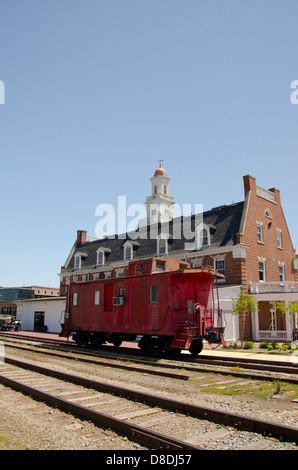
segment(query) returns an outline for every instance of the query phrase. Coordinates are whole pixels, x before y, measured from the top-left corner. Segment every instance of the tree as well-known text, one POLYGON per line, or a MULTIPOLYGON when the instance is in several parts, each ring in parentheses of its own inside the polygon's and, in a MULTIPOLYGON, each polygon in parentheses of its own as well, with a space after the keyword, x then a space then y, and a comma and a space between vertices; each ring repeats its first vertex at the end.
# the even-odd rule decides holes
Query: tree
POLYGON ((298 304, 291 303, 290 302, 288 306, 286 306, 285 302, 276 302, 275 305, 275 309, 278 310, 281 315, 285 315, 287 312, 291 317, 292 315, 292 329, 294 329, 296 324, 295 319, 296 313, 298 313, 298 304))
POLYGON ((247 313, 251 312, 255 312, 259 309, 257 309, 257 304, 254 300, 250 295, 246 294, 245 295, 243 291, 240 291, 236 296, 232 298, 233 303, 232 310, 232 314, 242 316, 241 341, 243 345, 244 338, 245 320, 245 318, 247 313))

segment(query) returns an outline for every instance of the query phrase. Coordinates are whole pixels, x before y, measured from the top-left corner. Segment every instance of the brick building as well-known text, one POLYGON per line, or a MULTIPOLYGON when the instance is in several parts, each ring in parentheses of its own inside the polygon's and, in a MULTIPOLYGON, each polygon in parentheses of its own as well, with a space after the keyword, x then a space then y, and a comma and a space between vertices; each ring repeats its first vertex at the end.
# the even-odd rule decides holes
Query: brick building
POLYGON ((173 217, 173 198, 169 193, 169 180, 164 169, 159 167, 151 179, 152 193, 146 200, 147 218, 140 221, 136 236, 129 233, 120 234, 89 241, 86 231, 81 230, 77 231, 77 238, 61 271, 60 278, 60 293, 65 296, 67 285, 72 281, 82 281, 125 276, 129 261, 154 256, 169 256, 188 261, 194 266, 212 266, 225 275, 225 280, 220 283, 219 289, 220 305, 224 312, 226 327, 225 339, 230 340, 238 340, 244 324, 246 339, 260 340, 269 335, 270 339, 283 341, 292 339, 292 329, 291 318, 274 315, 276 301, 284 301, 288 306, 290 302, 298 303, 298 265, 281 204, 279 191, 275 188, 267 190, 257 185, 254 177, 248 175, 244 177, 244 200, 234 204, 220 206, 208 211, 187 217, 173 217), (232 298, 241 290, 250 293, 258 303, 258 312, 240 318, 232 315, 232 298))

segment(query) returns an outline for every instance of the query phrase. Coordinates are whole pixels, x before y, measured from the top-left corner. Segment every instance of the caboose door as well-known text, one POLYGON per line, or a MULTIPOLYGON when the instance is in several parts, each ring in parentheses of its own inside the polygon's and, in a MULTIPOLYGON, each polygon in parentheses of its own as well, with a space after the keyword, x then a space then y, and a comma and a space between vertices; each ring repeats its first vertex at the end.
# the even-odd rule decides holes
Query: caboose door
POLYGON ((197 322, 196 316, 197 314, 194 309, 195 302, 192 300, 188 300, 187 321, 190 326, 193 326, 197 324, 196 322, 197 322))

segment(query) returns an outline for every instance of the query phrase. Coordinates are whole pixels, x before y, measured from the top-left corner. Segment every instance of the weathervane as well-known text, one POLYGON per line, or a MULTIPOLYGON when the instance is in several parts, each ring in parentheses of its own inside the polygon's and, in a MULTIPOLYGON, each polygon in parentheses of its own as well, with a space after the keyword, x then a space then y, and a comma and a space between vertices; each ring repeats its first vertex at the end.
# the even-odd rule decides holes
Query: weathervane
POLYGON ((165 160, 158 160, 159 164, 160 162, 160 166, 161 168, 161 163, 165 160))

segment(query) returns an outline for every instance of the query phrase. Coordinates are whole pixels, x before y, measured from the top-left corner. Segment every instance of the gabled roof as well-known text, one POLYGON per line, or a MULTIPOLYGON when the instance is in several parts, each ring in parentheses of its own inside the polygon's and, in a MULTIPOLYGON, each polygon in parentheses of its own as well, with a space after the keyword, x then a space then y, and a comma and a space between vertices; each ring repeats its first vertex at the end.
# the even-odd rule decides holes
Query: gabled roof
MULTIPOLYGON (((215 248, 228 246, 232 246, 236 244, 236 235, 239 231, 241 220, 244 202, 242 202, 216 207, 199 215, 194 215, 187 217, 177 217, 168 223, 158 224, 151 226, 141 227, 137 234, 136 232, 117 235, 81 244, 74 249, 63 272, 72 272, 74 269, 74 259, 76 254, 80 253, 84 253, 84 257, 81 258, 81 270, 95 269, 97 261, 97 250, 102 247, 106 257, 105 268, 111 263, 123 262, 124 252, 124 244, 131 239, 134 253, 134 258, 143 258, 152 256, 156 256, 157 241, 157 237, 161 232, 168 236, 168 255, 175 257, 175 252, 180 252, 185 250, 185 244, 195 241, 195 231, 198 220, 202 221, 204 226, 209 228, 210 238, 210 247, 215 248), (193 239, 188 239, 180 228, 180 226, 183 230, 183 223, 189 223, 188 227, 193 235, 193 239), (177 229, 179 237, 177 237, 177 229)), ((186 250, 187 253, 199 250, 186 250)))

